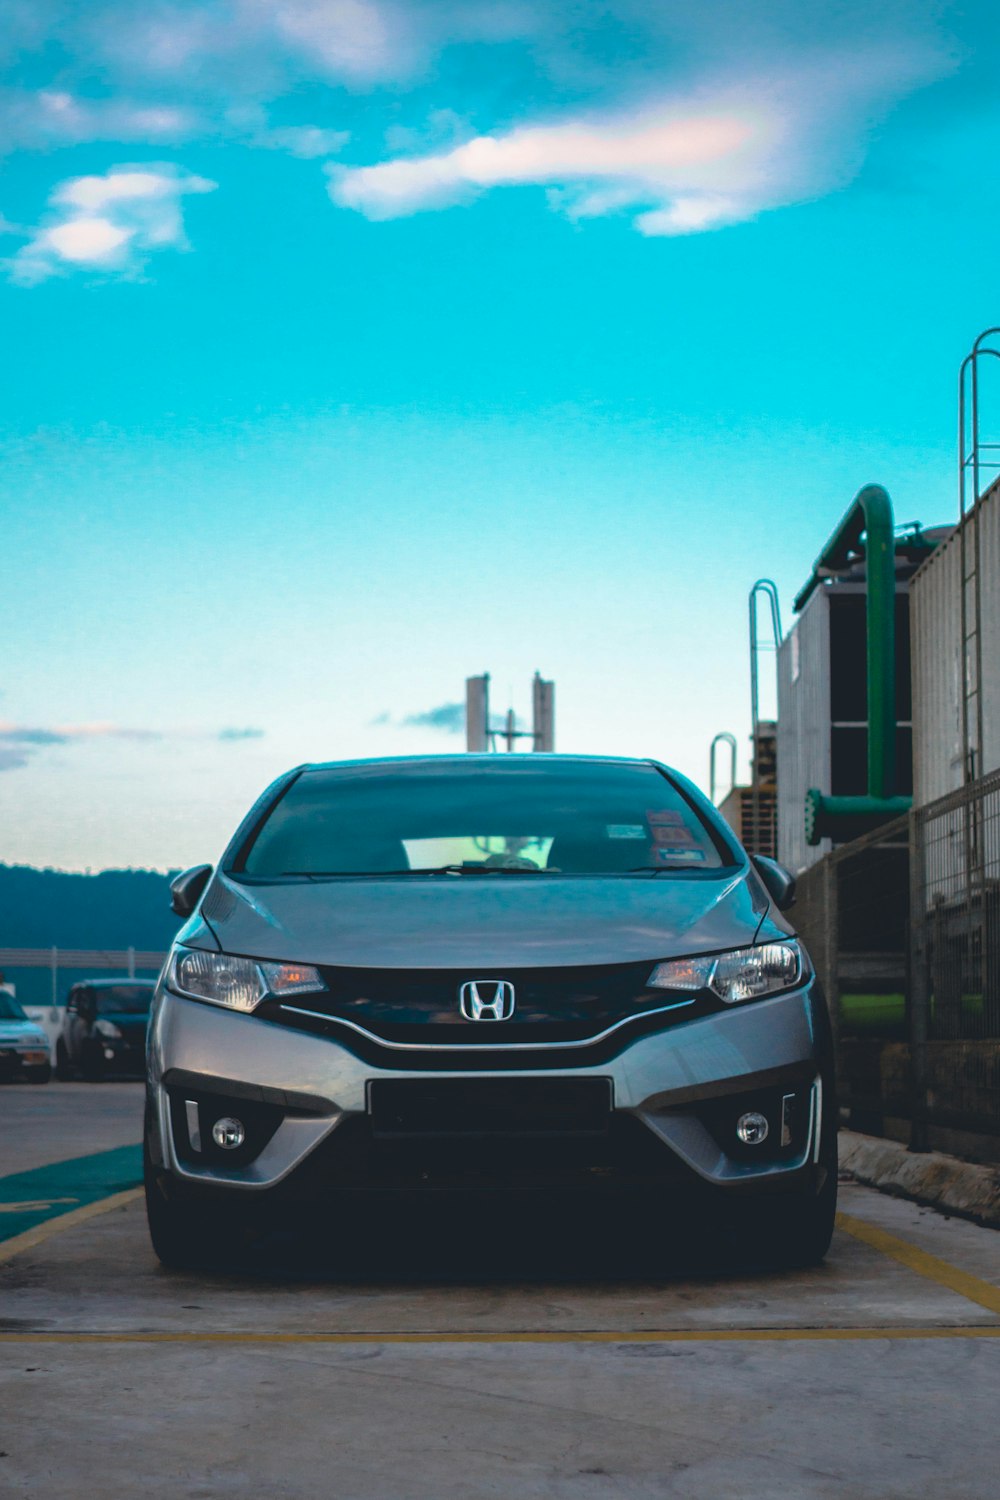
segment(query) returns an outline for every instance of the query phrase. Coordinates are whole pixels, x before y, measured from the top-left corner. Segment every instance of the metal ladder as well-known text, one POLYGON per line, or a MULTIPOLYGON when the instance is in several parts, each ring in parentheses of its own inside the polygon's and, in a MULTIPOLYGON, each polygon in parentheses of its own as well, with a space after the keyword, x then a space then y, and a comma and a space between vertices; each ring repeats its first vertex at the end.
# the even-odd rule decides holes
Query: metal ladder
POLYGON ((985 341, 1000 337, 1000 328, 996 327, 982 331, 960 367, 958 397, 959 449, 958 457, 960 586, 962 782, 967 785, 983 774, 982 603, 980 524, 980 504, 983 494, 982 474, 1000 470, 1000 443, 981 441, 979 366, 985 356, 1000 358, 1000 350, 985 341))
POLYGON ((776 666, 777 654, 782 638, 779 597, 776 585, 771 579, 760 578, 753 584, 748 597, 749 621, 752 736, 752 821, 754 842, 759 845, 761 841, 760 802, 760 782, 758 756, 760 715, 759 708, 759 659, 762 651, 774 651, 776 666), (769 606, 772 640, 768 642, 761 641, 758 628, 758 600, 761 595, 765 598, 769 606))
POLYGON ((737 783, 737 738, 730 732, 724 731, 716 734, 711 742, 709 771, 710 799, 713 805, 717 805, 718 795, 718 787, 716 763, 718 748, 720 744, 727 744, 730 750, 730 768, 729 791, 735 790, 737 783))

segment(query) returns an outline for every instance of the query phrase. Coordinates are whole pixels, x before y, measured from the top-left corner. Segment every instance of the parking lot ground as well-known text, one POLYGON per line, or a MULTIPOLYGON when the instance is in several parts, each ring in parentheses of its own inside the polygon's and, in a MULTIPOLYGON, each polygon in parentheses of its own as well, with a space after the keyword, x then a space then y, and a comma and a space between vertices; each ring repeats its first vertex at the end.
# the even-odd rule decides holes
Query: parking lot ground
MULTIPOLYGON (((995 1495, 1000 1391, 1000 1237, 994 1232, 847 1184, 834 1245, 824 1265, 807 1272, 738 1274, 705 1268, 678 1247, 684 1230, 666 1218, 607 1224, 597 1214, 519 1203, 503 1215, 438 1203, 381 1214, 371 1234, 333 1224, 309 1243, 278 1233, 250 1268, 215 1274, 170 1274, 159 1268, 147 1243, 141 1200, 129 1199, 87 1219, 54 1218, 0 1267, 0 1494, 44 1496, 334 1497, 339 1500, 561 1496, 890 1500, 944 1493, 952 1500, 995 1495)), ((77 1123, 109 1096, 100 1085, 67 1108, 77 1123)))
POLYGON ((139 1081, 110 1081, 97 1084, 78 1082, 61 1083, 54 1081, 46 1085, 11 1084, 0 1086, 0 1177, 123 1146, 141 1142, 144 1088, 139 1081))

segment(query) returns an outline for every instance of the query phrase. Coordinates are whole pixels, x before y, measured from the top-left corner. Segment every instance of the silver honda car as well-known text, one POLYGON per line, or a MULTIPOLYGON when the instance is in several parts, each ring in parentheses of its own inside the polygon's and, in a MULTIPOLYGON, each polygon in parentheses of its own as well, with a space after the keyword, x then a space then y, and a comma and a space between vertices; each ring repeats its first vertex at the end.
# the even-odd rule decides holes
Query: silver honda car
POLYGON ((793 878, 774 861, 748 857, 710 803, 685 778, 652 760, 497 754, 350 761, 299 767, 276 781, 250 810, 216 867, 200 865, 173 881, 173 909, 186 919, 160 976, 150 1017, 145 1151, 146 1200, 153 1246, 162 1263, 180 1267, 222 1259, 245 1228, 348 1201, 355 1216, 378 1194, 578 1189, 595 1197, 635 1194, 717 1220, 748 1259, 786 1265, 814 1263, 829 1247, 836 1200, 836 1120, 828 1011, 806 953, 783 914, 795 895, 793 878))

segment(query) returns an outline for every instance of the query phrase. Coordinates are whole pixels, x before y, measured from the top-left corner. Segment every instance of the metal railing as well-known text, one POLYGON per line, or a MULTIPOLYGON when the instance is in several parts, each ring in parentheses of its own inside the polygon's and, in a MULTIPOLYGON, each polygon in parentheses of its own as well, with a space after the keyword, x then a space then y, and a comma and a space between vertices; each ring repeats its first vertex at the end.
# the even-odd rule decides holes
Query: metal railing
POLYGON ((1000 772, 995 772, 835 850, 802 876, 796 919, 829 996, 838 1039, 841 1105, 854 1128, 905 1137, 920 1152, 934 1145, 986 1160, 1000 1160, 1000 772))
POLYGON ((132 947, 122 950, 108 950, 65 948, 28 948, 0 947, 0 971, 41 968, 51 972, 51 1003, 54 1007, 58 1002, 59 971, 64 970, 85 971, 92 974, 123 972, 131 978, 138 972, 159 972, 166 958, 166 951, 143 950, 132 947))

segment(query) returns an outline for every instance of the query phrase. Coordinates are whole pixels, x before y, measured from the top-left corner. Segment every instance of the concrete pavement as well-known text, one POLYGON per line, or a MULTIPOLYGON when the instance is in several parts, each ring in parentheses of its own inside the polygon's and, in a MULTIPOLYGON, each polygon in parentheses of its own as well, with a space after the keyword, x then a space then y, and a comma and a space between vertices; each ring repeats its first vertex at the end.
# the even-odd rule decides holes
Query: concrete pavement
MULTIPOLYGON (((611 1226, 613 1255, 593 1215, 518 1211, 498 1241, 485 1219, 418 1211, 391 1215, 374 1241, 334 1234, 316 1247, 275 1239, 270 1258, 237 1275, 172 1275, 160 1270, 148 1246, 141 1203, 132 1200, 84 1221, 54 1221, 0 1270, 0 1495, 79 1497, 328 1497, 332 1500, 467 1500, 491 1497, 676 1497, 680 1500, 918 1500, 940 1491, 955 1500, 994 1495, 1000 1374, 1000 1236, 853 1184, 843 1189, 844 1217, 824 1266, 792 1275, 714 1273, 670 1253, 671 1224, 650 1220, 639 1233, 665 1237, 631 1255, 626 1225, 611 1226)), ((77 1121, 112 1098, 102 1085, 66 1107, 77 1121)))

